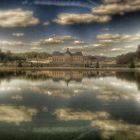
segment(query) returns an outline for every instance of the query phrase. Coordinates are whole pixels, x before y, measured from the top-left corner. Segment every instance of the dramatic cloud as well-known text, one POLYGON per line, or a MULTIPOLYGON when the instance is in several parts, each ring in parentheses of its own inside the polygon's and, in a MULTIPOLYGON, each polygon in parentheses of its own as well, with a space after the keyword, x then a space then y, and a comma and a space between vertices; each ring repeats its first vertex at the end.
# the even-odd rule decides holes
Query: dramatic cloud
MULTIPOLYGON (((86 55, 100 55, 111 56, 115 56, 120 54, 129 52, 133 50, 133 51, 137 49, 137 46, 140 42, 140 33, 135 33, 137 34, 98 34, 95 39, 95 42, 90 42, 88 43, 83 40, 79 39, 79 38, 68 35, 61 36, 55 35, 49 37, 45 39, 33 40, 35 41, 27 42, 20 41, 6 40, 0 40, 0 43, 1 47, 8 47, 9 50, 11 46, 11 48, 13 47, 17 47, 24 46, 21 48, 24 48, 30 51, 37 51, 46 50, 50 53, 51 53, 55 50, 54 49, 58 51, 67 51, 65 50, 69 47, 71 51, 77 52, 75 51, 81 51, 86 55)), ((19 37, 23 35, 25 35, 21 33, 13 33, 14 36, 19 37)))
POLYGON ((113 15, 120 14, 122 15, 126 13, 131 12, 139 11, 140 9, 140 1, 138 0, 124 0, 126 1, 118 0, 104 0, 102 4, 93 8, 92 10, 92 14, 81 14, 63 13, 59 14, 55 20, 54 21, 59 24, 64 25, 82 24, 95 23, 106 23, 110 21, 111 21, 111 16, 113 15))
POLYGON ((91 54, 98 55, 104 55, 108 56, 108 55, 112 56, 116 56, 116 55, 129 52, 133 50, 134 52, 137 48, 137 46, 140 42, 140 34, 138 33, 136 34, 100 34, 96 36, 96 43, 94 44, 90 44, 90 43, 79 48, 80 47, 73 46, 71 49, 75 51, 80 51, 80 50, 87 54, 91 54))
POLYGON ((76 51, 84 51, 82 52, 86 54, 97 55, 103 55, 107 56, 110 55, 115 56, 119 54, 126 53, 133 50, 136 50, 138 43, 139 45, 140 39, 140 34, 138 33, 136 34, 100 34, 96 36, 96 42, 94 44, 90 43, 83 45, 85 44, 79 44, 82 46, 76 46, 76 44, 81 42, 77 41, 78 42, 73 44, 75 44, 75 45, 70 47, 71 50, 76 51))
POLYGON ((37 19, 37 18, 33 16, 33 12, 31 11, 26 10, 26 11, 23 10, 19 8, 20 9, 6 10, 1 10, 0 13, 0 27, 5 28, 21 27, 25 27, 32 26, 39 24, 39 19, 37 19))
POLYGON ((76 14, 66 13, 62 13, 58 15, 57 18, 58 19, 53 20, 57 23, 63 25, 70 25, 77 24, 81 24, 85 23, 83 24, 96 23, 105 23, 111 20, 110 16, 101 16, 90 14, 76 14))
POLYGON ((139 41, 140 39, 140 34, 131 35, 123 34, 125 35, 117 34, 100 34, 99 36, 98 34, 96 38, 98 42, 105 43, 115 43, 126 42, 130 42, 139 41))
MULTIPOLYGON (((96 4, 97 3, 90 0, 81 0, 83 1, 79 0, 72 1, 70 0, 46 0, 48 1, 44 0, 39 1, 41 0, 35 0, 34 4, 39 5, 49 5, 64 6, 71 6, 82 7, 86 7, 90 8, 95 6, 96 4)), ((29 4, 27 3, 25 2, 25 4, 29 4)))
POLYGON ((140 1, 138 0, 124 0, 126 1, 118 0, 104 0, 104 4, 101 4, 103 5, 97 7, 93 9, 93 13, 95 14, 104 15, 109 15, 122 14, 126 14, 124 13, 139 11, 140 9, 140 1))
POLYGON ((74 41, 75 40, 77 39, 71 36, 54 36, 46 39, 42 39, 38 41, 32 42, 32 45, 40 46, 43 45, 41 46, 48 45, 55 45, 62 44, 74 41))

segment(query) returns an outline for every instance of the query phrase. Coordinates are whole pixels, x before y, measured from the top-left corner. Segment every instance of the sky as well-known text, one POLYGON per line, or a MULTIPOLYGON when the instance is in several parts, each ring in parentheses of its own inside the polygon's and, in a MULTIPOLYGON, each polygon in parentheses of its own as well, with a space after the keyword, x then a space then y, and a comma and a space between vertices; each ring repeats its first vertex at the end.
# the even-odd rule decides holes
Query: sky
POLYGON ((108 56, 110 57, 120 55, 128 52, 132 52, 136 51, 137 47, 140 43, 140 0, 0 0, 0 48, 4 51, 9 50, 13 52, 27 52, 32 51, 53 53, 51 52, 56 51, 65 51, 68 47, 72 52, 81 51, 86 55, 93 55, 108 56))

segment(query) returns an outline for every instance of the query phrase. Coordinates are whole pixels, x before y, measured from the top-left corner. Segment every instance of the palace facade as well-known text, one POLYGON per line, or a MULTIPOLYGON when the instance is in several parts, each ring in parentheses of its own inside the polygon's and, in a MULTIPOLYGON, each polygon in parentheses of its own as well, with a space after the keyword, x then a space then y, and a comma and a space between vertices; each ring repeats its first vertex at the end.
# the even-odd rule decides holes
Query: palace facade
POLYGON ((50 64, 57 67, 59 66, 66 67, 72 67, 70 66, 77 67, 75 66, 82 67, 87 67, 91 66, 94 61, 95 63, 95 58, 87 56, 85 56, 81 53, 83 52, 78 52, 72 53, 69 49, 68 47, 65 53, 57 52, 55 52, 53 53, 51 58, 50 59, 50 64))

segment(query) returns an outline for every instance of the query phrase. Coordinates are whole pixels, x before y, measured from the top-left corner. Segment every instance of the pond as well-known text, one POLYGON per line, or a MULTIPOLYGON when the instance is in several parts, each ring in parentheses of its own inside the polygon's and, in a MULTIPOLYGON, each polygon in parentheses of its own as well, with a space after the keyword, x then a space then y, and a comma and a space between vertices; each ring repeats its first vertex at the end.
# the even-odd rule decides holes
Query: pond
POLYGON ((0 139, 9 140, 23 139, 44 140, 54 140, 58 139, 65 140, 83 140, 87 139, 91 140, 136 140, 140 139, 140 72, 114 71, 76 71, 69 70, 65 71, 59 70, 47 70, 45 71, 1 71, 0 74, 0 139))

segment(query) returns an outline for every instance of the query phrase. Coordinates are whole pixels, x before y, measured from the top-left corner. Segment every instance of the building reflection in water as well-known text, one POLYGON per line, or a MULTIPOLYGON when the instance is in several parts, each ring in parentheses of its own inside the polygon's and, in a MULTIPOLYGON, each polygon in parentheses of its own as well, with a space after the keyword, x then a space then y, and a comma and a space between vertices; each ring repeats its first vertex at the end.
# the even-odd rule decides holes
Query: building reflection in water
POLYGON ((111 76, 115 75, 115 72, 110 72, 112 71, 108 72, 104 71, 101 72, 97 71, 77 70, 64 70, 66 71, 62 70, 48 70, 44 71, 0 71, 0 79, 6 78, 9 79, 15 77, 21 77, 23 78, 36 80, 37 79, 43 79, 41 80, 49 79, 49 78, 57 81, 61 80, 68 81, 74 80, 75 81, 80 81, 84 78, 98 77, 101 76, 109 76, 107 75, 111 76))
POLYGON ((5 79, 9 80, 13 78, 14 77, 18 78, 17 77, 25 79, 36 80, 44 80, 51 79, 55 81, 59 81, 62 80, 68 83, 71 81, 75 81, 80 82, 85 78, 92 78, 92 77, 96 78, 103 77, 107 77, 116 76, 118 78, 128 81, 136 82, 140 90, 140 72, 133 72, 113 71, 103 71, 85 70, 51 70, 47 70, 43 71, 43 70, 41 71, 0 71, 0 80, 5 79))

